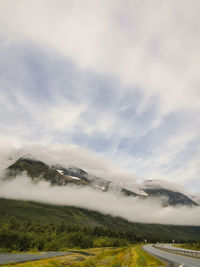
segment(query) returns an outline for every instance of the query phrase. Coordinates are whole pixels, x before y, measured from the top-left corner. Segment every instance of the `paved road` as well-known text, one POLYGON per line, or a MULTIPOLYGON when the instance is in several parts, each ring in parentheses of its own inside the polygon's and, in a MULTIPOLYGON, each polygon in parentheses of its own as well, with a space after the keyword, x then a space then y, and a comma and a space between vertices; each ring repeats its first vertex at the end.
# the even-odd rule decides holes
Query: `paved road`
POLYGON ((163 251, 155 248, 150 245, 145 245, 143 248, 149 253, 162 259, 167 262, 168 262, 170 267, 200 267, 200 259, 197 259, 189 257, 179 255, 163 251))
POLYGON ((12 253, 0 253, 0 264, 13 263, 15 262, 16 263, 30 261, 37 260, 54 257, 57 256, 61 256, 69 254, 72 254, 68 252, 47 252, 45 253, 38 254, 34 254, 12 253))

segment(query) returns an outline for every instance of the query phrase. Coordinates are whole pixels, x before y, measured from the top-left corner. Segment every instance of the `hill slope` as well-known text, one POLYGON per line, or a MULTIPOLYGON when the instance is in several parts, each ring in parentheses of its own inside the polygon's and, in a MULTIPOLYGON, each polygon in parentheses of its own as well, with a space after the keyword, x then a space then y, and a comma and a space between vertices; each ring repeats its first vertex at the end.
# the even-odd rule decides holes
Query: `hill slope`
POLYGON ((34 202, 22 201, 3 199, 0 198, 0 222, 2 223, 8 220, 13 216, 22 221, 40 221, 41 223, 48 224, 53 223, 57 224, 64 222, 70 225, 76 225, 80 227, 86 226, 91 227, 105 227, 109 229, 114 229, 119 231, 128 232, 133 232, 139 241, 145 239, 153 241, 160 241, 162 240, 171 242, 173 239, 178 241, 199 240, 200 238, 200 227, 194 226, 174 226, 170 225, 150 224, 131 223, 121 218, 102 214, 97 212, 79 208, 68 206, 60 206, 38 203, 34 202))

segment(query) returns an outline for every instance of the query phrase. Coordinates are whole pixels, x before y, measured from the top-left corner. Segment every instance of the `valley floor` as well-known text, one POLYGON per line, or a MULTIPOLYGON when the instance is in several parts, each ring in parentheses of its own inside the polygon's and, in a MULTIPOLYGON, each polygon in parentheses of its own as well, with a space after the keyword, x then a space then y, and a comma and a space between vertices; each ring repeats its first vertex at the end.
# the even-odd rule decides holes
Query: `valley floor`
POLYGON ((143 251, 141 245, 132 246, 123 248, 95 248, 89 249, 73 250, 71 254, 59 257, 55 257, 50 259, 46 259, 30 262, 15 264, 5 264, 1 266, 7 267, 9 266, 22 267, 43 267, 41 266, 50 267, 61 267, 65 266, 74 267, 104 267, 102 266, 111 267, 135 267, 162 266, 166 266, 161 261, 143 251))

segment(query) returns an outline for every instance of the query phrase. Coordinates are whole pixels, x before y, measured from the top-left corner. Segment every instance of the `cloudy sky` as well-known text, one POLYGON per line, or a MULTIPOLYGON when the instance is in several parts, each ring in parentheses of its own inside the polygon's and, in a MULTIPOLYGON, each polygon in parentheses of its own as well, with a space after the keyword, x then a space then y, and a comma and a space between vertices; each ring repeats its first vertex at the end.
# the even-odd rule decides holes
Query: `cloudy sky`
POLYGON ((40 144, 49 146, 56 143, 63 145, 75 145, 105 158, 136 176, 152 179, 163 179, 182 184, 193 191, 200 191, 200 73, 200 0, 194 0, 88 0, 32 0, 0 0, 0 143, 21 147, 28 144, 40 144))

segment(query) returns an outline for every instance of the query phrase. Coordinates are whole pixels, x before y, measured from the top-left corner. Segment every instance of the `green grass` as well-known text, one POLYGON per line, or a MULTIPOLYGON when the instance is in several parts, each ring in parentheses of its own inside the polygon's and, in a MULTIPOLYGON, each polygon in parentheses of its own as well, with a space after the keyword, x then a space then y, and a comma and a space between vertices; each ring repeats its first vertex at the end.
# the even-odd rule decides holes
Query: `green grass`
POLYGON ((136 266, 146 267, 151 266, 164 266, 164 264, 158 259, 149 254, 143 250, 141 246, 136 246, 135 250, 136 252, 136 256, 137 254, 136 259, 137 259, 136 262, 136 266))
MULTIPOLYGON (((111 267, 151 267, 165 266, 163 262, 160 261, 156 258, 148 254, 142 250, 141 245, 132 246, 121 248, 96 248, 84 250, 80 250, 79 253, 73 253, 75 254, 54 258, 41 260, 37 261, 18 264, 11 264, 16 267, 43 267, 41 266, 50 267, 59 267, 63 266, 78 267, 104 267, 102 266, 111 267), (86 256, 80 253, 83 252, 87 252, 90 256, 86 256)), ((11 266, 11 265, 2 265, 5 267, 11 266)))

